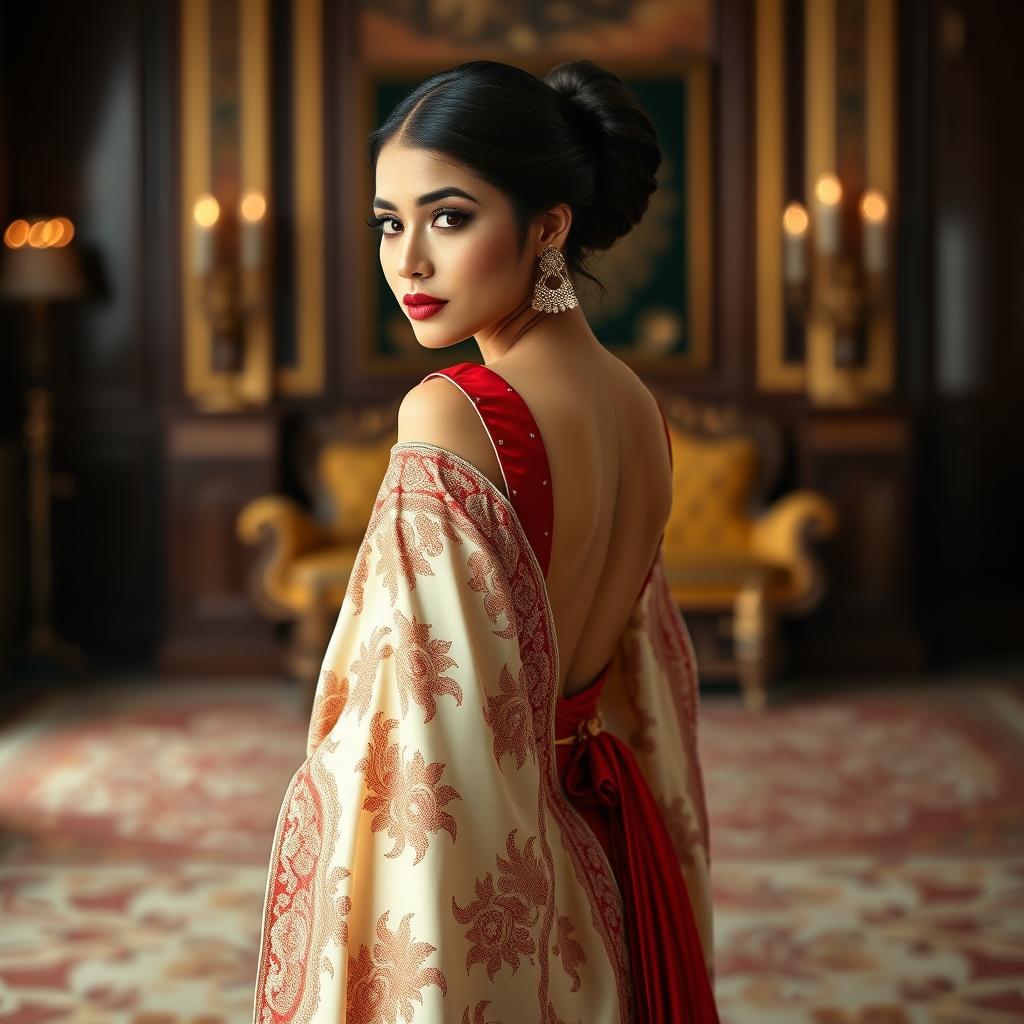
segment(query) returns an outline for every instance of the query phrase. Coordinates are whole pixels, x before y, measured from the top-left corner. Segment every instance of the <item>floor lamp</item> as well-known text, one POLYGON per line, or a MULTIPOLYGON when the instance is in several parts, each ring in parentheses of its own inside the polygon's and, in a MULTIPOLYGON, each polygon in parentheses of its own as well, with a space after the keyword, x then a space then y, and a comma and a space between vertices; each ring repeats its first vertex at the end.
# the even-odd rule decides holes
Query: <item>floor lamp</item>
POLYGON ((17 247, 11 246, 11 229, 7 229, 0 276, 0 300, 26 305, 29 312, 26 359, 28 382, 24 428, 24 448, 27 459, 26 511, 29 535, 30 563, 30 621, 27 648, 28 664, 77 670, 86 666, 86 658, 80 648, 60 638, 52 622, 51 450, 52 442, 51 394, 49 384, 51 358, 49 304, 85 298, 88 292, 78 249, 67 245, 33 243, 31 234, 17 247))

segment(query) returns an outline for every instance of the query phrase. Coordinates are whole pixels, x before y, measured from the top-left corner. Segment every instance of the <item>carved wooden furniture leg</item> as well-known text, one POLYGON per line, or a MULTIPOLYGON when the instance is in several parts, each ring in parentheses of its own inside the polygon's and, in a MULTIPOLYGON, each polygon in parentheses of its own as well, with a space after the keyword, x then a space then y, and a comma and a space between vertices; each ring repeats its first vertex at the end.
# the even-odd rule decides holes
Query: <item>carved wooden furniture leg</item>
POLYGON ((759 581, 751 581, 741 589, 734 602, 734 641, 738 671, 744 703, 748 709, 757 710, 763 708, 766 702, 766 688, 774 660, 774 632, 773 615, 763 584, 759 581))

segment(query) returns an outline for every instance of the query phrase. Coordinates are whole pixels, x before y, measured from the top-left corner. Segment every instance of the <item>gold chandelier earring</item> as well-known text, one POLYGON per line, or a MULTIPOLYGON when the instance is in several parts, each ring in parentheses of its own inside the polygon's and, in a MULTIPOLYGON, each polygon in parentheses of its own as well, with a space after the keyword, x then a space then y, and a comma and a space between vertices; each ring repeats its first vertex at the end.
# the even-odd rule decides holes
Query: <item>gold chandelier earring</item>
POLYGON ((569 279, 567 264, 560 251, 550 244, 540 253, 540 276, 535 285, 531 307, 538 311, 550 313, 560 312, 574 308, 579 304, 569 279))

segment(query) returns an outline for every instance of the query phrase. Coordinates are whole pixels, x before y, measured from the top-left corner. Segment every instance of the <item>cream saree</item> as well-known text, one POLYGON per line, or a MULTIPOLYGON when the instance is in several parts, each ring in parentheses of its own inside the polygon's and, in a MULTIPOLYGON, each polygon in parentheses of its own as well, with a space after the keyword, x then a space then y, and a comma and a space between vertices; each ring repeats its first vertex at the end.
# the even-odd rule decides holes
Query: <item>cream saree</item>
MULTIPOLYGON (((441 447, 412 441, 394 446, 323 662, 309 725, 307 755, 285 792, 271 852, 254 1003, 254 1022, 413 1022, 608 1024, 635 1020, 622 923, 622 898, 604 851, 560 790, 553 748, 558 648, 543 574, 512 506, 498 488, 469 462, 441 447)), ((706 813, 696 739, 697 672, 689 634, 668 590, 660 553, 616 650, 600 704, 604 725, 632 748, 664 816, 689 893, 708 967, 713 945, 706 813)))

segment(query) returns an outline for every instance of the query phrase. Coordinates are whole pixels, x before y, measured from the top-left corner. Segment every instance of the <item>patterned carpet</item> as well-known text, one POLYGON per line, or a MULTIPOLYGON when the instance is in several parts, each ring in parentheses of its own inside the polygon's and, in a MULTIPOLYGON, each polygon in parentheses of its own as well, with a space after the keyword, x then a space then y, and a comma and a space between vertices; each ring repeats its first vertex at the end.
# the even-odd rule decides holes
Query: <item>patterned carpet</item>
MULTIPOLYGON (((710 811, 716 909, 717 993, 723 1024, 1007 1024, 1024 1018, 1024 686, 978 684, 817 698, 749 715, 731 702, 704 700, 701 739, 710 811)), ((96 1024, 248 1024, 270 840, 285 787, 304 754, 306 719, 292 690, 274 687, 159 687, 144 683, 55 697, 0 731, 0 1023, 68 1021, 96 1024)))

